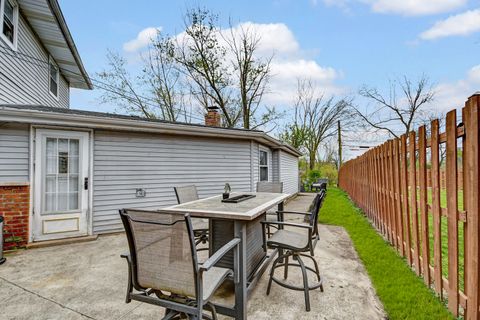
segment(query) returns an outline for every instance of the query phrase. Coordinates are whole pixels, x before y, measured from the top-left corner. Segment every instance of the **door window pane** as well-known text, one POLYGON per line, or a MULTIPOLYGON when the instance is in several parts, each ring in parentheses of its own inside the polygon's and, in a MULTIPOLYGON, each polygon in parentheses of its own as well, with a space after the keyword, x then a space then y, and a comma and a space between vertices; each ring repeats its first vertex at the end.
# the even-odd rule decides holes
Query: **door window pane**
POLYGON ((55 211, 56 207, 56 194, 54 193, 46 193, 45 196, 45 211, 49 212, 54 211, 55 211))
POLYGON ((57 211, 67 210, 68 208, 68 193, 65 193, 63 192, 58 194, 58 204, 57 211))
POLYGON ((49 212, 60 212, 68 210, 78 210, 80 197, 79 188, 79 139, 52 138, 46 138, 45 158, 46 165, 44 192, 45 192, 44 203, 44 211, 49 212))
POLYGON ((74 210, 78 208, 78 192, 72 192, 74 193, 69 193, 69 210, 74 210))
POLYGON ((55 193, 56 191, 56 177, 54 176, 47 176, 46 179, 46 187, 45 191, 48 193, 55 193))
POLYGON ((58 157, 58 173, 61 174, 68 174, 68 152, 59 152, 58 157))
POLYGON ((77 192, 78 190, 78 176, 71 176, 69 179, 69 192, 77 192))

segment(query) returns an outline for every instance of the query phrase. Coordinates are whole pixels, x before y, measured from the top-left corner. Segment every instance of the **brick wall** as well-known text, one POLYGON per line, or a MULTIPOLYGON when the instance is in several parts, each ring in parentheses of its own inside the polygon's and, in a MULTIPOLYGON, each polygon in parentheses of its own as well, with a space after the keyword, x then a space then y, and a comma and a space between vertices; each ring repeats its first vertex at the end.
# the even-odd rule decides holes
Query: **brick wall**
POLYGON ((11 186, 4 186, 0 185, 0 215, 5 218, 4 225, 4 250, 13 249, 17 247, 23 247, 27 244, 29 231, 28 232, 29 224, 29 185, 11 186))

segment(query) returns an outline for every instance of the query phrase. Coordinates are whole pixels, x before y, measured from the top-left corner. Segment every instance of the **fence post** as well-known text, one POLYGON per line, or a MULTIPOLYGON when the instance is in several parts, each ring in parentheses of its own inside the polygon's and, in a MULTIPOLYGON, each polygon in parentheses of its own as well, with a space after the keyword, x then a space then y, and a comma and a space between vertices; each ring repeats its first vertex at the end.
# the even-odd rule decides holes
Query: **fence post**
POLYGON ((465 267, 467 304, 466 315, 467 320, 480 319, 479 310, 479 258, 480 254, 479 249, 479 240, 480 222, 479 217, 480 199, 479 195, 480 191, 480 183, 479 185, 480 174, 479 131, 480 130, 479 123, 480 93, 477 93, 469 98, 464 109, 464 121, 466 138, 465 147, 465 188, 467 193, 465 207, 467 213, 466 232, 468 240, 468 246, 465 251, 465 256, 468 256, 467 263, 465 267))

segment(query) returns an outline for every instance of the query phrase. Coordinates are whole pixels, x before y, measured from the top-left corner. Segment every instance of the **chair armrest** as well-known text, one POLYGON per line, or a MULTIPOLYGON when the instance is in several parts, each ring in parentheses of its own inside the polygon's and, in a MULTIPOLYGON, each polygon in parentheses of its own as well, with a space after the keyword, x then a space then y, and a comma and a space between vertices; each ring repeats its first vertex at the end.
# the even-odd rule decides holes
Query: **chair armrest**
POLYGON ((202 272, 207 271, 213 266, 227 253, 235 247, 240 243, 240 239, 239 238, 235 238, 223 246, 218 250, 202 264, 198 269, 202 272))
POLYGON ((278 213, 296 214, 303 215, 311 215, 311 212, 306 212, 290 211, 275 211, 278 213))
POLYGON ((271 224, 287 226, 296 227, 307 229, 312 229, 312 226, 304 224, 293 223, 276 221, 261 221, 262 225, 267 225, 271 224))

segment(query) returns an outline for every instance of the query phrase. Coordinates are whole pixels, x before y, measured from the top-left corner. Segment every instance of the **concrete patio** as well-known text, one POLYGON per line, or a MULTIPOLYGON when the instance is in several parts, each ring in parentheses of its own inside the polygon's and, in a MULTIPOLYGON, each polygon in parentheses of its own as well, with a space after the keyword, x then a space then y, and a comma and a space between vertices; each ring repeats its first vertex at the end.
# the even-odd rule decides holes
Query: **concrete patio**
MULTIPOLYGON (((7 257, 8 262, 0 267, 0 319, 161 319, 163 312, 161 308, 136 302, 125 303, 127 268, 126 262, 118 256, 127 251, 127 243, 124 233, 99 237, 96 241, 20 251, 7 257)), ((384 319, 386 316, 363 266, 359 259, 345 230, 340 227, 320 225, 321 239, 316 248, 315 254, 324 280, 325 293, 317 290, 311 292, 312 312, 305 312, 303 296, 303 292, 292 291, 273 284, 270 296, 266 296, 267 273, 262 277, 249 300, 248 311, 249 319, 384 319)), ((291 210, 305 210, 311 201, 311 195, 298 196, 285 207, 291 210)), ((293 282, 301 283, 300 275, 296 270, 290 270, 289 279, 293 282)))

